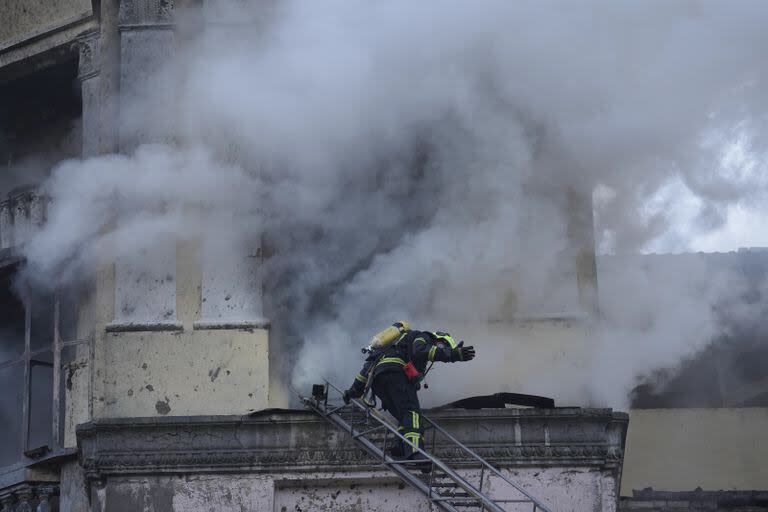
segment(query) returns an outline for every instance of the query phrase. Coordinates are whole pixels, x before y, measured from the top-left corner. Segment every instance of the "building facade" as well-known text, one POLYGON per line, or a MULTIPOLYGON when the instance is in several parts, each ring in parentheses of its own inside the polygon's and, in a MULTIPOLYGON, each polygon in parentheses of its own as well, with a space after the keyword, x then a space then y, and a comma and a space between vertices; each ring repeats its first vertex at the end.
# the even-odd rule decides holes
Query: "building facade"
MULTIPOLYGON (((0 210, 3 334, 0 356, 0 382, 4 383, 0 412, 6 434, 0 446, 0 501, 3 511, 56 510, 77 512, 109 510, 428 510, 427 502, 388 474, 339 434, 310 414, 286 409, 292 404, 272 361, 277 347, 263 308, 262 287, 253 270, 262 257, 259 244, 251 244, 224 265, 201 238, 177 239, 142 250, 142 255, 93 262, 87 281, 71 288, 36 292, 17 283, 25 264, 22 250, 32 233, 49 219, 50 200, 36 188, 60 159, 130 153, 142 143, 173 143, 173 123, 132 124, 134 101, 151 77, 185 43, 173 16, 184 3, 161 0, 59 0, 43 3, 5 2, 0 40, 0 84, 3 101, 0 147, 5 170, 0 210)), ((558 510, 616 510, 627 417, 609 410, 560 409, 552 411, 448 411, 437 414, 450 428, 558 510), (493 424, 492 435, 477 426, 493 424)), ((513 324, 502 319, 478 326, 473 332, 497 344, 499 373, 516 376, 502 385, 515 390, 532 369, 518 362, 507 342, 511 335, 527 340, 542 362, 553 360, 566 343, 587 343, 590 320, 596 307, 595 269, 590 208, 574 216, 569 229, 575 244, 568 263, 572 277, 571 303, 563 308, 513 324)), ((460 467, 466 464, 445 450, 444 456, 460 467)), ((586 199, 573 191, 573 202, 588 206, 586 199)), ((562 364, 587 364, 586 359, 571 358, 562 364)))
MULTIPOLYGON (((47 2, 7 1, 0 7, 0 252, 0 433, 0 502, 3 512, 35 510, 87 511, 308 510, 428 510, 428 503, 355 447, 351 441, 307 412, 290 410, 290 395, 277 371, 280 340, 265 311, 269 296, 252 270, 262 260, 261 244, 251 243, 224 265, 201 238, 172 239, 142 255, 149 267, 129 257, 94 262, 88 281, 75 287, 42 292, 17 286, 24 263, 22 248, 36 228, 48 219, 50 202, 36 187, 61 159, 130 153, 144 142, 174 143, 173 122, 137 126, 131 122, 133 101, 151 77, 186 42, 173 17, 185 2, 166 0, 58 0, 47 2)), ((623 464, 628 417, 620 412, 573 408, 546 410, 436 411, 436 419, 558 511, 609 511, 643 505, 650 510, 717 505, 718 497, 707 493, 725 489, 743 493, 720 498, 757 503, 765 476, 755 439, 767 420, 763 409, 683 411, 632 410, 627 462, 623 464), (699 486, 704 494, 690 495, 699 486)), ((569 405, 579 393, 580 375, 592 369, 593 330, 598 308, 596 267, 589 192, 571 190, 568 235, 572 246, 565 256, 569 301, 552 311, 530 313, 511 292, 507 309, 485 324, 452 327, 484 341, 495 362, 488 370, 502 376, 499 390, 548 394, 569 405)), ((437 453, 469 475, 472 470, 444 446, 437 453)), ((476 394, 471 379, 461 382, 468 394, 476 394)))

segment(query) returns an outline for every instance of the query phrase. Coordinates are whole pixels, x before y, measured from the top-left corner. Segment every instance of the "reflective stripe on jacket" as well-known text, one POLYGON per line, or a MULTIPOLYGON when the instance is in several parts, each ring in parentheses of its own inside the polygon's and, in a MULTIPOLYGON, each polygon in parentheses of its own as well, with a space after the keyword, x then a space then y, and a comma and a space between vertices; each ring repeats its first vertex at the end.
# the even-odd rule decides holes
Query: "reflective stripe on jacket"
POLYGON ((450 362, 452 348, 446 343, 436 338, 433 334, 428 332, 411 330, 401 335, 398 340, 387 347, 368 356, 365 364, 360 372, 356 377, 351 389, 360 396, 364 391, 370 375, 373 371, 373 378, 382 373, 392 371, 401 371, 408 362, 412 362, 418 371, 423 374, 428 364, 435 361, 450 362))

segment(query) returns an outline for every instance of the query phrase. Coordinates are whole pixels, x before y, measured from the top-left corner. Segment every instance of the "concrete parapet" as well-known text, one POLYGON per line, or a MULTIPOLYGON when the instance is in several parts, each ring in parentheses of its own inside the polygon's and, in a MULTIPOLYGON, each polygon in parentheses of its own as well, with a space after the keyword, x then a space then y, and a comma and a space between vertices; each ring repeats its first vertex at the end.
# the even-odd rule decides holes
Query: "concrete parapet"
POLYGON ((648 512, 768 512, 768 491, 705 491, 675 492, 655 491, 651 488, 640 491, 635 491, 632 497, 623 497, 620 502, 619 511, 626 512, 631 511, 648 512))
MULTIPOLYGON (((310 412, 285 410, 267 410, 252 416, 215 416, 99 419, 77 428, 81 461, 94 501, 114 511, 138 509, 139 501, 147 512, 199 510, 299 510, 430 510, 426 499, 403 484, 366 453, 359 449, 345 433, 337 430, 310 412)), ((544 409, 445 410, 433 412, 432 417, 447 429, 558 511, 616 511, 627 415, 607 409, 544 409)), ((435 452, 447 462, 470 476, 475 470, 459 451, 439 442, 435 452)))

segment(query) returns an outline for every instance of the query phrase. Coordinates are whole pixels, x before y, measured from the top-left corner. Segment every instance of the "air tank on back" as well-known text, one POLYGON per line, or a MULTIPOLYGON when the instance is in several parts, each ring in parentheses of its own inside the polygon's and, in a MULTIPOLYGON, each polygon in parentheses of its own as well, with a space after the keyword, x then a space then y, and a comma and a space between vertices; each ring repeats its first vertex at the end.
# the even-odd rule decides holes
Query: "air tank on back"
POLYGON ((404 321, 399 321, 374 335, 371 340, 368 347, 364 348, 362 352, 370 352, 374 350, 386 347, 395 341, 404 333, 410 330, 410 326, 408 322, 404 321))

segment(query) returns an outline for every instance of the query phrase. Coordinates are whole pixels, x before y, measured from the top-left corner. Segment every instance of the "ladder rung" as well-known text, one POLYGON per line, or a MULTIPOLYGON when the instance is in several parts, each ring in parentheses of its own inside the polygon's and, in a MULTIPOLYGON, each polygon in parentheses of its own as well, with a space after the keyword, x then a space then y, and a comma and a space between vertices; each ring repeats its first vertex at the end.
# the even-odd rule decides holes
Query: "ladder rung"
POLYGON ((370 433, 381 429, 385 427, 381 425, 377 426, 362 432, 360 432, 352 436, 356 438, 365 436, 370 433))
POLYGON ((366 418, 354 418, 350 419, 344 418, 340 418, 344 421, 349 424, 358 424, 365 423, 367 422, 366 418))
MULTIPOLYGON (((481 508, 499 512, 503 509, 496 503, 530 503, 545 511, 550 510, 530 496, 517 485, 502 475, 499 471, 441 427, 426 418, 424 430, 433 429, 432 446, 435 446, 436 436, 440 435, 445 438, 445 443, 449 444, 469 455, 471 459, 477 461, 464 468, 478 466, 494 473, 528 499, 502 499, 496 500, 474 487, 461 474, 457 473, 438 459, 425 458, 421 459, 395 459, 384 454, 389 435, 395 445, 398 441, 398 436, 392 433, 397 426, 375 410, 361 408, 359 403, 355 402, 352 406, 323 403, 302 398, 306 406, 318 413, 328 421, 351 436, 353 440, 403 480, 418 490, 436 506, 441 509, 451 510, 456 509, 481 508)), ((341 393, 339 389, 326 381, 326 385, 341 393)))
MULTIPOLYGON (((440 476, 433 476, 430 482, 434 485, 439 485, 445 483, 456 482, 453 478, 447 475, 440 476)), ((429 475, 425 475, 424 483, 430 483, 429 475)))
POLYGON ((365 418, 369 417, 368 415, 363 412, 353 411, 341 411, 343 412, 339 412, 339 416, 346 419, 354 419, 365 418))
POLYGON ((430 461, 420 460, 401 459, 401 460, 386 461, 385 464, 398 464, 409 465, 407 464, 426 466, 431 463, 430 461))

